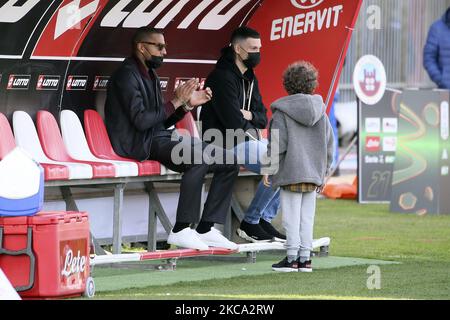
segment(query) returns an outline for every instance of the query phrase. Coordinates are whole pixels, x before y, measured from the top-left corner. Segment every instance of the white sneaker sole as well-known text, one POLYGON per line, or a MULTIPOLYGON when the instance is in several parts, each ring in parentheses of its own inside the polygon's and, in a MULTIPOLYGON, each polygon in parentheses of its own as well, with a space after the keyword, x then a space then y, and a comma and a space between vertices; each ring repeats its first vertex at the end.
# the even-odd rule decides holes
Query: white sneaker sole
POLYGON ((169 244, 175 246, 179 249, 189 249, 203 251, 209 250, 209 247, 203 248, 198 248, 190 247, 175 243, 171 243, 167 242, 169 244))
POLYGON ((276 268, 272 267, 273 272, 274 271, 283 272, 298 272, 298 269, 288 268, 276 268))
POLYGON ((271 240, 257 240, 247 235, 246 232, 238 228, 237 231, 238 236, 248 241, 255 243, 267 243, 273 241, 271 240))
MULTIPOLYGON (((180 241, 176 238, 174 239, 169 236, 168 240, 167 241, 168 244, 176 246, 177 248, 190 249, 198 250, 200 251, 209 250, 209 247, 205 244, 204 243, 205 246, 194 244, 190 245, 187 243, 183 243, 183 241, 180 241)), ((200 239, 198 240, 202 243, 200 239)))
POLYGON ((308 272, 309 273, 313 271, 311 268, 299 268, 299 272, 308 272))
POLYGON ((236 246, 232 248, 228 246, 223 245, 222 243, 206 242, 205 242, 209 247, 222 248, 232 250, 237 250, 238 248, 237 244, 236 246))

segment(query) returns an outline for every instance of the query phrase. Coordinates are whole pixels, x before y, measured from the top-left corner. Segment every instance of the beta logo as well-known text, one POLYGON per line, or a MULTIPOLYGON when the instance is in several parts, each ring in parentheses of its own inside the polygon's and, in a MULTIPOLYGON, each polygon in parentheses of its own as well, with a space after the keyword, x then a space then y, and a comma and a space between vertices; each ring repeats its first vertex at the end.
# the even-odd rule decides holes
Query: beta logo
POLYGON ((373 137, 370 136, 366 137, 366 150, 369 152, 376 152, 380 151, 381 144, 380 139, 380 137, 373 137))
POLYGON ((66 89, 67 91, 86 90, 87 86, 88 76, 68 76, 67 84, 66 85, 66 89))
POLYGON ((36 87, 36 90, 54 90, 54 91, 58 90, 60 81, 60 76, 56 75, 39 75, 36 87))
POLYGON ((29 88, 29 84, 31 79, 31 75, 10 75, 9 78, 7 86, 7 90, 26 90, 29 88))
POLYGON ((106 91, 110 77, 106 76, 96 76, 95 79, 93 87, 94 92, 95 91, 106 91))
POLYGON ((307 9, 315 7, 319 5, 326 0, 291 0, 292 5, 297 8, 302 9, 307 9))

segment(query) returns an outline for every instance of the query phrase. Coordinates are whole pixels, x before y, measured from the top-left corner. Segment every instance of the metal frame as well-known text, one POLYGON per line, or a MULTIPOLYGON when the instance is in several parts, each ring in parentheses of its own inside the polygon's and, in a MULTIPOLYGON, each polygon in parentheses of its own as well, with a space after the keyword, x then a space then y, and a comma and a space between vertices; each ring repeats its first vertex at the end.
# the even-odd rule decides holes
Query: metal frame
MULTIPOLYGON (((166 232, 169 234, 173 226, 163 208, 156 192, 154 185, 155 182, 169 183, 178 182, 182 180, 182 174, 170 174, 166 175, 155 175, 149 176, 127 177, 92 179, 67 180, 45 181, 45 187, 59 187, 68 211, 79 211, 70 189, 72 187, 112 188, 114 192, 112 254, 121 254, 122 236, 122 218, 124 191, 127 184, 132 183, 144 183, 149 199, 148 240, 148 251, 155 251, 157 239, 157 219, 158 217, 166 232)), ((244 216, 243 211, 234 195, 233 196, 230 211, 235 214, 240 222, 244 216)), ((232 215, 228 214, 224 232, 227 238, 231 239, 232 227, 232 215)), ((95 249, 98 254, 104 253, 98 242, 91 234, 94 243, 95 249)), ((244 171, 238 175, 242 177, 247 176, 259 176, 253 173, 244 171)), ((204 179, 211 179, 214 175, 208 174, 204 179)), ((203 184, 203 191, 206 189, 203 184)), ((203 208, 203 200, 201 206, 203 208)))
MULTIPOLYGON (((221 248, 215 248, 211 247, 207 250, 184 249, 170 250, 166 250, 154 252, 105 255, 101 256, 96 256, 90 259, 91 266, 106 265, 119 263, 135 262, 153 260, 163 260, 176 261, 176 259, 183 258, 209 256, 227 256, 239 253, 247 255, 247 262, 252 263, 256 263, 256 253, 262 251, 285 250, 284 243, 278 242, 272 242, 268 243, 253 243, 239 244, 237 250, 232 250, 221 248)), ((313 248, 319 248, 319 252, 318 256, 327 256, 331 239, 327 237, 313 240, 313 248)))

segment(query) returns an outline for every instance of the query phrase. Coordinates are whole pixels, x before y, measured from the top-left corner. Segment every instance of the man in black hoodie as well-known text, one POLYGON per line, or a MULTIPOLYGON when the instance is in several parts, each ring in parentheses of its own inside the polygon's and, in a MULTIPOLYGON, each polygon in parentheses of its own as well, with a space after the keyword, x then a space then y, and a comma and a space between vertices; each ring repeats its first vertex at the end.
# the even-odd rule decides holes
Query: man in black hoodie
MULTIPOLYGON (((259 89, 258 82, 253 69, 260 61, 261 40, 258 32, 248 27, 240 27, 232 33, 230 45, 222 50, 222 54, 215 67, 206 80, 205 85, 213 90, 214 95, 210 101, 203 105, 200 117, 202 128, 203 138, 206 142, 221 145, 228 149, 233 148, 240 164, 244 165, 250 171, 260 173, 260 158, 267 150, 267 140, 261 140, 258 130, 266 128, 267 124, 266 108, 263 104, 259 89), (217 139, 217 131, 221 132, 221 139, 217 139)), ((275 191, 260 182, 254 198, 247 211, 245 217, 237 231, 238 235, 249 241, 255 242, 276 239, 284 240, 285 236, 281 234, 270 224, 280 205, 280 190, 275 191)))
MULTIPOLYGON (((105 109, 105 122, 112 145, 119 155, 139 160, 155 160, 174 171, 183 173, 180 189, 180 194, 175 225, 166 242, 182 247, 205 250, 210 246, 223 247, 234 250, 238 246, 224 237, 217 229, 213 228, 214 223, 224 224, 230 207, 232 189, 238 172, 238 166, 219 164, 214 161, 210 164, 205 164, 205 159, 201 156, 201 164, 191 160, 180 162, 173 150, 186 150, 190 155, 207 148, 206 144, 192 138, 181 138, 169 128, 184 117, 193 107, 210 100, 212 93, 210 89, 197 91, 199 84, 198 79, 192 79, 176 89, 174 100, 164 103, 161 91, 160 82, 155 70, 162 65, 164 57, 167 53, 165 41, 162 31, 147 27, 141 27, 135 34, 132 40, 132 57, 126 59, 109 81, 105 109), (204 176, 209 172, 213 172, 214 176, 204 208, 201 220, 195 231, 189 226, 199 221, 201 194, 204 176)), ((218 157, 223 157, 224 150, 218 147, 215 151, 218 157)))

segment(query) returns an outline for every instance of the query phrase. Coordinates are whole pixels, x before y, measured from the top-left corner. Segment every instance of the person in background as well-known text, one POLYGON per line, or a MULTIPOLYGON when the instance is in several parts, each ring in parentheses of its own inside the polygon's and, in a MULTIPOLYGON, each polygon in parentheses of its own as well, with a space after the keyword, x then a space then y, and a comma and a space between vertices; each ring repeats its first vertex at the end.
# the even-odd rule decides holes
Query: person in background
POLYGON ((333 130, 326 112, 326 107, 321 96, 313 94, 318 84, 318 72, 312 64, 304 61, 300 61, 289 66, 283 74, 283 82, 285 89, 289 95, 279 99, 271 105, 273 116, 271 122, 269 143, 267 156, 271 160, 266 162, 270 164, 262 167, 263 179, 266 186, 270 185, 275 189, 281 187, 281 199, 282 219, 287 238, 286 244, 287 256, 279 262, 271 266, 274 271, 287 272, 312 272, 312 266, 310 257, 313 243, 313 231, 316 202, 316 193, 321 191, 326 177, 330 172, 333 160, 334 140, 333 130))
POLYGON ((424 48, 424 66, 433 82, 441 89, 450 89, 450 6, 446 11, 442 18, 434 22, 431 26, 429 30, 426 44, 424 48))

